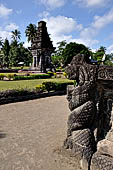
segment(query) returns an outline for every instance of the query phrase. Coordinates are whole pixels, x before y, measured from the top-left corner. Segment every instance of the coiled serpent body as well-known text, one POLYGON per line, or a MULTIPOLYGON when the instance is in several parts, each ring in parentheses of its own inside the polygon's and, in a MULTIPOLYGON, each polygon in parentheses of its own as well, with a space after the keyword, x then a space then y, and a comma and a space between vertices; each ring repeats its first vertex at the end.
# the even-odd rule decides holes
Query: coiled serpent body
POLYGON ((96 151, 96 146, 98 141, 99 129, 98 113, 97 102, 97 98, 100 99, 98 96, 99 96, 97 88, 96 79, 97 81, 97 73, 98 67, 86 63, 84 57, 85 56, 78 54, 80 55, 75 56, 72 61, 70 65, 71 66, 68 66, 66 70, 68 74, 69 78, 77 81, 77 85, 76 87, 72 86, 68 86, 67 93, 67 99, 69 103, 69 108, 71 112, 69 116, 67 126, 68 124, 67 136, 66 141, 65 139, 64 145, 66 149, 70 149, 74 154, 74 155, 79 157, 81 168, 84 170, 113 170, 113 162, 112 164, 113 159, 109 158, 108 156, 104 155, 98 151, 96 151))

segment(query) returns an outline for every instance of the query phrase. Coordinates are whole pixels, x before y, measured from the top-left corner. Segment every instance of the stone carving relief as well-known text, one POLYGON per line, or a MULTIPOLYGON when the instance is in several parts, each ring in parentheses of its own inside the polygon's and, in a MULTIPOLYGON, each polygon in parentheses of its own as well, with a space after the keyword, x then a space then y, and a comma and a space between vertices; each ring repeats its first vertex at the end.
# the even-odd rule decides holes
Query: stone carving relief
POLYGON ((112 101, 112 97, 113 93, 109 86, 107 86, 108 82, 106 83, 107 80, 112 82, 113 78, 112 74, 113 70, 112 68, 98 65, 92 65, 91 63, 87 63, 84 55, 78 54, 77 56, 73 57, 73 59, 69 66, 66 67, 66 71, 68 75, 69 79, 76 80, 78 86, 68 86, 67 91, 67 99, 69 104, 69 108, 71 112, 69 116, 67 125, 68 127, 67 133, 67 137, 64 143, 65 148, 72 151, 72 153, 80 159, 80 165, 83 170, 103 170, 104 162, 102 166, 100 162, 109 160, 108 168, 105 170, 111 170, 110 167, 113 167, 113 163, 109 159, 109 156, 105 157, 98 151, 99 142, 104 140, 107 134, 108 135, 111 128, 111 119, 112 101))

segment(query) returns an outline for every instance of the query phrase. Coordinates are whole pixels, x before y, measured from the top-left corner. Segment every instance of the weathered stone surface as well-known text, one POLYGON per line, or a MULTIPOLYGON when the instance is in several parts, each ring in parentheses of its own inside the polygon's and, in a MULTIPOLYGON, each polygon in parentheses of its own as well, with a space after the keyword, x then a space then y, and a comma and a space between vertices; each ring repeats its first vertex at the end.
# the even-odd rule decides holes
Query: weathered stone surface
POLYGON ((66 69, 67 74, 70 79, 76 80, 77 86, 69 87, 67 93, 67 97, 69 104, 69 108, 71 112, 68 119, 68 123, 67 138, 64 144, 66 148, 71 150, 75 155, 75 156, 79 157, 81 168, 84 170, 113 170, 113 150, 112 152, 113 144, 113 132, 110 130, 112 126, 111 121, 111 115, 113 96, 113 67, 106 66, 100 65, 95 65, 86 62, 86 59, 84 55, 78 54, 77 56, 73 57, 72 61, 66 69), (97 148, 97 152, 95 152, 97 148))
MULTIPOLYGON (((106 137, 107 140, 113 142, 113 129, 111 130, 110 130, 106 137)), ((113 127, 112 126, 112 128, 113 128, 113 127)))
POLYGON ((84 130, 79 130, 73 131, 71 136, 69 137, 65 143, 65 147, 72 150, 73 154, 78 158, 80 159, 80 163, 82 168, 86 170, 87 168, 88 170, 90 160, 95 150, 95 142, 93 134, 90 130, 91 129, 82 129, 84 130))
POLYGON ((107 66, 99 66, 98 73, 98 79, 107 80, 113 80, 113 67, 107 66))
POLYGON ((36 70, 43 72, 46 72, 47 67, 48 69, 52 69, 53 65, 52 67, 51 59, 51 55, 54 51, 55 49, 52 44, 52 42, 47 31, 46 22, 42 21, 41 21, 37 23, 39 24, 38 25, 37 30, 35 36, 32 41, 31 44, 31 45, 30 49, 33 56, 33 61, 31 69, 36 70))
POLYGON ((108 155, 109 157, 113 157, 113 142, 109 141, 106 139, 99 141, 97 145, 97 148, 98 152, 99 152, 103 155, 108 155))
POLYGON ((91 160, 91 163, 90 170, 113 170, 113 158, 108 156, 107 154, 104 155, 98 152, 97 151, 94 155, 93 153, 93 156, 91 160))
POLYGON ((76 109, 72 111, 69 117, 68 122, 68 128, 71 132, 72 131, 79 129, 91 127, 92 124, 94 119, 95 110, 96 110, 94 106, 94 103, 91 101, 89 101, 85 103, 76 109))

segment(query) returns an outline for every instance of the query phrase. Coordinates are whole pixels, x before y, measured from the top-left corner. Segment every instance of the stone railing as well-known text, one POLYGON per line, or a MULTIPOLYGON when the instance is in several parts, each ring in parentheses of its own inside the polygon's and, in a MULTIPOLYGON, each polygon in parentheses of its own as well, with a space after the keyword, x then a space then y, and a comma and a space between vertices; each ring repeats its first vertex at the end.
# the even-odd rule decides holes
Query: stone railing
POLYGON ((67 95, 67 99, 69 103, 69 108, 71 112, 68 119, 68 123, 67 137, 64 143, 65 148, 73 153, 79 159, 80 167, 84 170, 113 170, 113 150, 112 152, 113 144, 113 135, 111 117, 112 106, 113 94, 113 67, 101 65, 95 65, 86 62, 84 55, 77 54, 79 55, 75 56, 70 64, 66 69, 66 71, 70 79, 76 80, 77 84, 77 87, 72 86, 68 86, 67 95))

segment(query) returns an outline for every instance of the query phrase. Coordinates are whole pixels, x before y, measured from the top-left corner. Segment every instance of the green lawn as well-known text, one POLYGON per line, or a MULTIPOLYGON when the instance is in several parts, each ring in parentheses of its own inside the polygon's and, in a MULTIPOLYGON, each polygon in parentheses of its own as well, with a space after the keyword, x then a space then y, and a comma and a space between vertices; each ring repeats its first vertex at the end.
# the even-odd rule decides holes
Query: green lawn
POLYGON ((53 78, 55 79, 39 79, 35 80, 37 79, 33 80, 26 80, 12 81, 0 81, 0 91, 5 90, 12 89, 23 88, 27 88, 32 89, 36 87, 36 85, 40 84, 45 81, 50 81, 65 82, 70 81, 72 80, 57 78, 53 78))

